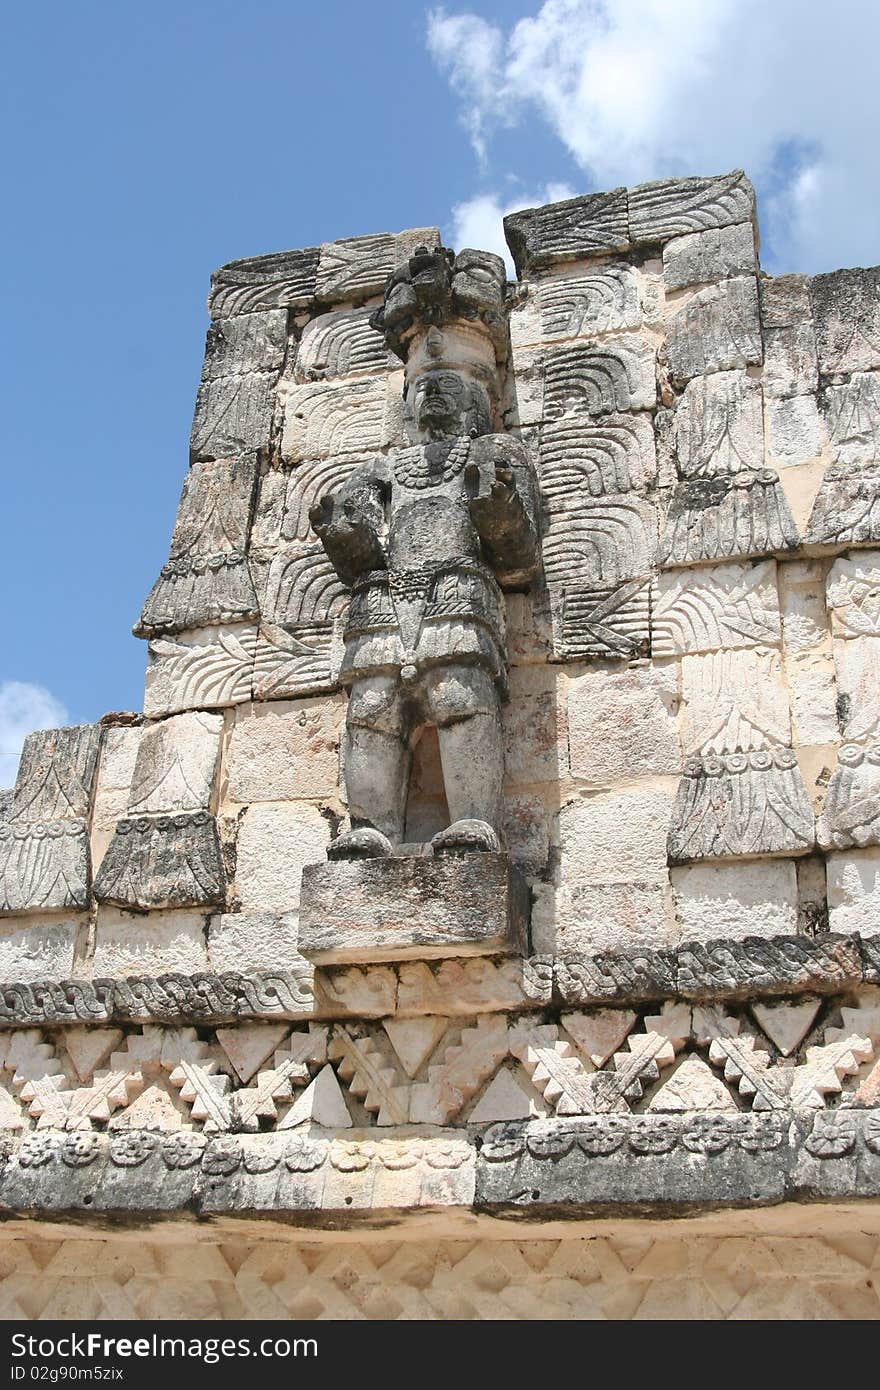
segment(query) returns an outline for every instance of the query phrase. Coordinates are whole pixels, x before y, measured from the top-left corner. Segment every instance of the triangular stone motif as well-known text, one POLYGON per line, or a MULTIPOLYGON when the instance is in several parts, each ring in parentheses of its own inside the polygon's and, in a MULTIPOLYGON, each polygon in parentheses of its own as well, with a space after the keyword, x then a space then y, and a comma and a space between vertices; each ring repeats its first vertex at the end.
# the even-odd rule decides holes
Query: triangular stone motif
POLYGON ((422 1065, 434 1050, 448 1025, 448 1020, 432 1016, 421 1018, 385 1021, 384 1027, 393 1047, 407 1074, 411 1078, 415 1077, 422 1065))
POLYGON ((149 1086, 127 1107, 112 1119, 110 1129, 130 1128, 135 1129, 141 1128, 174 1131, 182 1129, 189 1119, 189 1112, 176 1095, 172 1095, 160 1081, 149 1086))
POLYGON ((4 1087, 0 1085, 0 1128, 14 1130, 25 1128, 26 1124, 22 1110, 16 1103, 9 1091, 4 1087))
POLYGON ((511 1070, 504 1067, 497 1072, 468 1118, 468 1123, 486 1123, 498 1121, 525 1119, 538 1113, 532 1100, 511 1070))
POLYGON ((242 1082, 247 1084, 273 1052, 279 1047, 289 1031, 289 1024, 270 1024, 257 1023, 248 1025, 240 1025, 234 1028, 217 1028, 216 1038, 225 1051, 242 1082))
POLYGON ((647 1109, 651 1111, 673 1111, 734 1110, 738 1108, 730 1092, 721 1080, 701 1058, 692 1055, 687 1057, 651 1099, 647 1109))
POLYGON ((332 1066, 327 1063, 298 1098, 279 1124, 278 1129, 290 1129, 309 1121, 327 1128, 352 1128, 352 1120, 332 1066))
POLYGON ((796 1004, 751 1004, 752 1013, 763 1030, 784 1057, 793 1052, 808 1033, 817 1015, 821 1001, 817 999, 810 999, 796 1004))
POLYGON ((582 1014, 566 1014, 562 1016, 562 1023, 566 1030, 575 1040, 581 1049, 597 1068, 601 1068, 611 1055, 620 1048, 636 1021, 636 1015, 632 1010, 608 1008, 582 1014))
POLYGON ((118 1029, 82 1029, 78 1028, 69 1030, 64 1033, 64 1043, 80 1082, 90 1081, 95 1071, 102 1067, 111 1054, 122 1043, 123 1033, 118 1029))

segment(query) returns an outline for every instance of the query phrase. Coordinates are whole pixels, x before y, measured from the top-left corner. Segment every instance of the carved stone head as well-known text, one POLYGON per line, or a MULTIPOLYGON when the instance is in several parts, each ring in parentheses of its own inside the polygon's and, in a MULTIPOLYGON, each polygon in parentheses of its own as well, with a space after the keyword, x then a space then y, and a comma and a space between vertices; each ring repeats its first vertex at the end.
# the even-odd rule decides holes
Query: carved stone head
POLYGON ((440 329, 432 327, 418 338, 411 349, 406 368, 406 412, 408 431, 414 442, 425 442, 435 439, 482 435, 491 430, 494 404, 497 400, 497 374, 493 349, 488 338, 468 324, 456 324, 440 329))

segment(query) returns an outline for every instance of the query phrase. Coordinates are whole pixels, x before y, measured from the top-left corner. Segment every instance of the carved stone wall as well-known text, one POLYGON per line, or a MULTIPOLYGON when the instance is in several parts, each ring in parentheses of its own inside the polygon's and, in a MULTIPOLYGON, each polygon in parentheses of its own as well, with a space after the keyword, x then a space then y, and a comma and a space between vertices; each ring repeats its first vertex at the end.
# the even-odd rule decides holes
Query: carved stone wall
MULTIPOLYGON (((758 267, 754 191, 740 172, 590 195, 507 218, 518 279, 506 288, 510 346, 497 426, 520 438, 536 462, 541 486, 543 572, 529 592, 507 593, 505 837, 531 909, 527 941, 494 930, 487 879, 442 863, 429 923, 400 908, 409 933, 402 959, 374 959, 359 904, 376 901, 367 875, 338 911, 368 941, 356 965, 298 949, 302 869, 322 862, 346 815, 339 756, 346 701, 337 679, 348 595, 309 528, 309 509, 367 459, 404 443, 402 373, 371 321, 388 276, 421 246, 440 243, 435 228, 371 236, 232 263, 216 273, 187 474, 168 556, 134 630, 149 643, 144 712, 29 737, 14 791, 0 797, 0 1203, 29 1216, 216 1213, 233 1223, 250 1214, 379 1210, 393 1222, 413 1209, 543 1218, 759 1203, 784 1210, 815 1199, 875 1203, 880 1189, 880 270, 768 277, 758 267)), ((255 1242, 232 1260, 182 1235, 193 1260, 192 1316, 520 1316, 535 1295, 550 1316, 760 1316, 872 1316, 876 1241, 811 1235, 808 1260, 760 1230, 677 1241, 644 1228, 605 1237, 519 1242, 406 1243, 398 1259, 371 1236, 316 1250, 255 1242), (355 1273, 343 1298, 333 1272, 348 1258, 355 1273)), ((107 1259, 138 1272, 81 1285, 77 1316, 161 1316, 167 1294, 156 1272, 184 1267, 172 1242, 133 1248, 122 1234, 107 1259)), ((19 1226, 4 1246, 12 1316, 70 1316, 44 1257, 28 1251, 50 1237, 19 1226)), ((438 747, 426 736, 417 748, 406 823, 424 840, 445 821, 438 747)), ((65 1269, 88 1263, 91 1236, 58 1242, 65 1269)), ((815 1208, 800 1207, 803 1231, 815 1231, 815 1208)))

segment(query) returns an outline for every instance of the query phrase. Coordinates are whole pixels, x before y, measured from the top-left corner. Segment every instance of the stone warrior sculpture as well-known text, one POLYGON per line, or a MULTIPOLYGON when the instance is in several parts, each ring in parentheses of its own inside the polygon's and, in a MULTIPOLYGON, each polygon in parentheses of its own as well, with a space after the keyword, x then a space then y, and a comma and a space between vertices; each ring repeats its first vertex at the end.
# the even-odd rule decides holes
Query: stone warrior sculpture
POLYGON ((405 405, 411 444, 356 468, 341 488, 321 498, 309 518, 340 578, 352 588, 340 680, 349 687, 344 772, 352 827, 330 845, 331 859, 387 856, 403 839, 412 749, 425 725, 437 727, 443 779, 452 823, 432 838, 433 851, 500 850, 500 803, 504 761, 500 702, 506 695, 507 663, 503 587, 524 588, 534 576, 539 563, 538 494, 535 474, 524 445, 514 437, 490 432, 499 401, 499 377, 507 352, 503 262, 486 253, 420 249, 387 283, 384 304, 370 320, 405 364, 405 405))

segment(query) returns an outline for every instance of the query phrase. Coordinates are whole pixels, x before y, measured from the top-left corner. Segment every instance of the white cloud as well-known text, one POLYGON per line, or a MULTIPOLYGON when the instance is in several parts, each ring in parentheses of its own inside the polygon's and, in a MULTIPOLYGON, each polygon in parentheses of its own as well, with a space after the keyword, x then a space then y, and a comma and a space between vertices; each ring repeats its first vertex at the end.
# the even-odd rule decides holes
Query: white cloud
POLYGON ((454 206, 449 242, 457 250, 470 247, 494 252, 504 258, 510 276, 514 277, 515 273, 512 260, 504 238, 502 218, 511 212, 526 207, 559 201, 575 196, 573 190, 564 184, 550 183, 532 194, 525 194, 503 202, 497 194, 478 195, 454 206))
POLYGON ((0 684, 0 788, 11 787, 14 783, 23 742, 27 734, 35 730, 62 726, 69 722, 68 711, 48 690, 38 685, 16 681, 5 681, 0 684))
POLYGON ((471 13, 431 12, 428 27, 429 50, 463 104, 462 119, 480 156, 485 160, 493 128, 539 118, 558 138, 586 175, 581 191, 688 173, 718 173, 742 165, 758 185, 762 223, 775 268, 813 270, 877 262, 880 237, 880 90, 875 59, 880 41, 880 7, 855 0, 839 0, 830 10, 825 0, 616 0, 546 0, 535 13, 506 30, 471 13))

